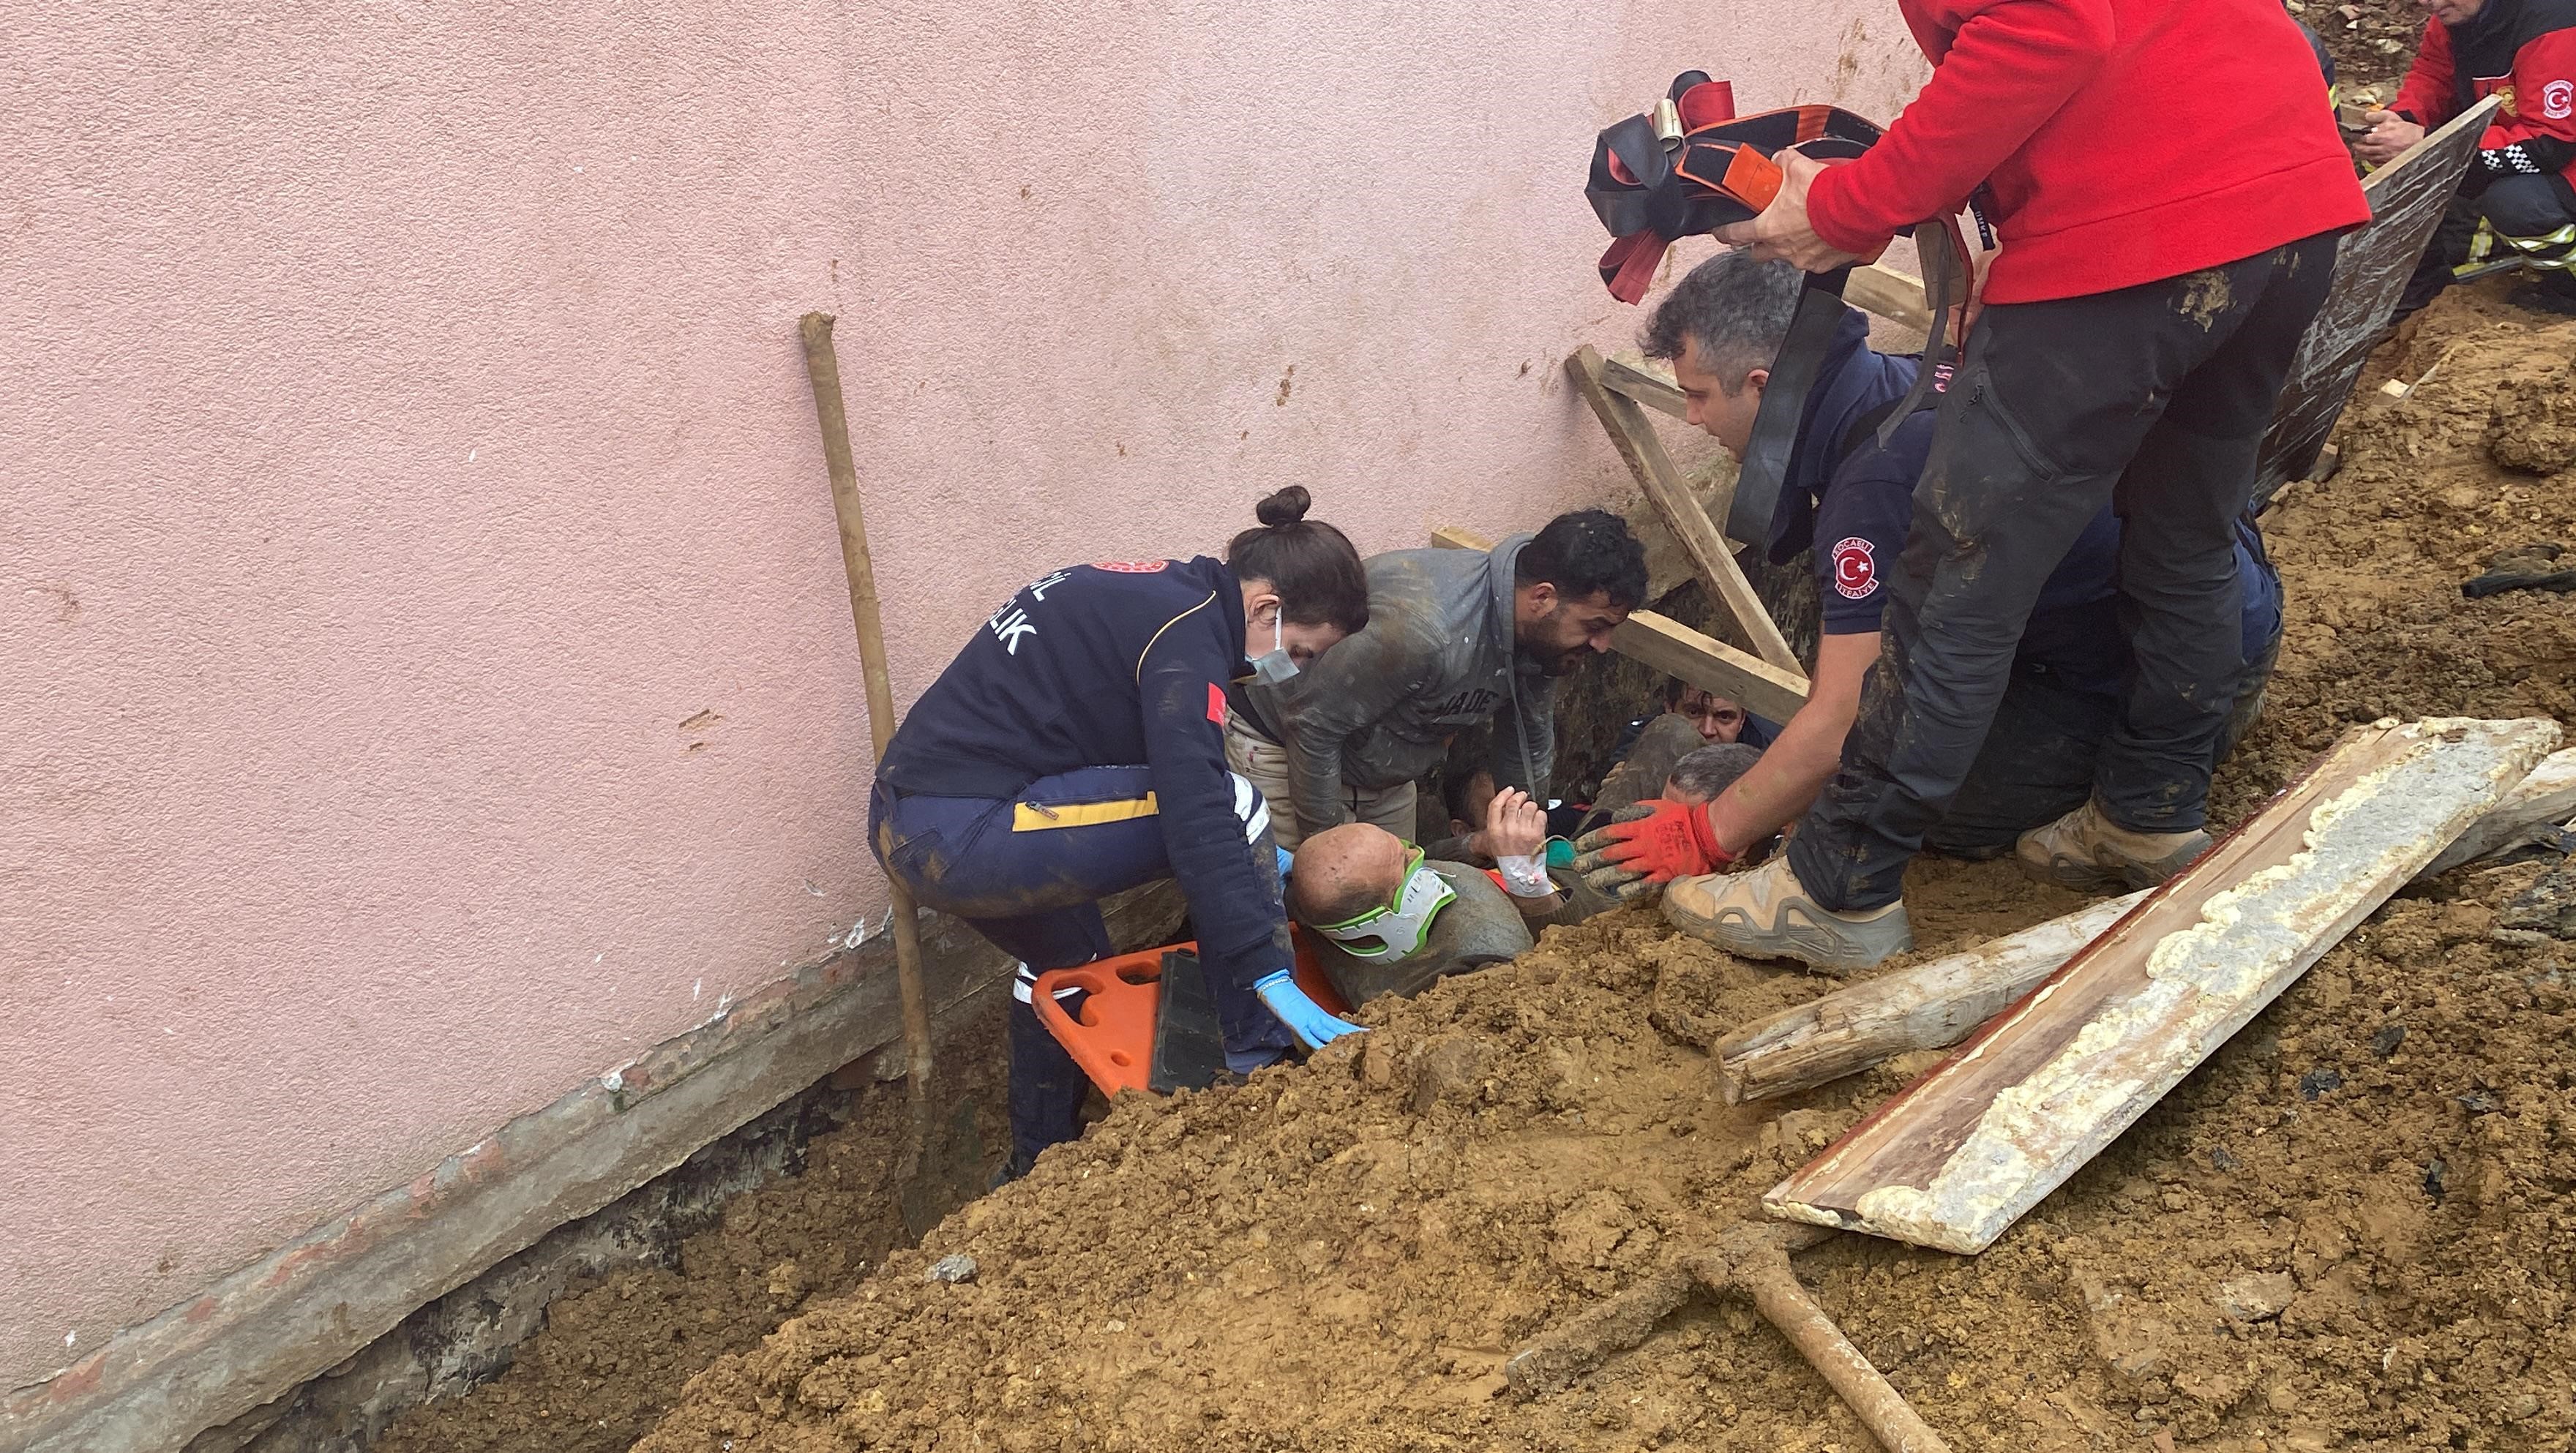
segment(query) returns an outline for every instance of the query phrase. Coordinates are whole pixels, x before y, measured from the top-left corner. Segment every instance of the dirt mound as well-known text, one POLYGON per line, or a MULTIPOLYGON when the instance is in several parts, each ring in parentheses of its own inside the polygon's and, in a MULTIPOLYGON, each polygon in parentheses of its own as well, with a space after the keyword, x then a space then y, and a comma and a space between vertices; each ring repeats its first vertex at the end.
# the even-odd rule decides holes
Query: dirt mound
POLYGON ((2576 361, 2567 367, 2550 373, 2534 373, 2508 379, 2500 387, 2483 442, 2494 462, 2520 473, 2551 474, 2576 465, 2576 361))
MULTIPOLYGON (((1377 1031, 1357 1044, 1228 1092, 1124 1104, 1080 1142, 1048 1154, 1034 1176, 970 1207, 847 1299, 792 1321, 755 1352, 711 1368, 643 1450, 834 1451, 851 1446, 1178 1449, 1217 1445, 1334 1450, 1447 1446, 1513 1432, 1572 1447, 1651 1421, 1676 1433, 1709 1411, 1683 1389, 1649 1412, 1580 1394, 1528 1405, 1497 1398, 1502 1360, 1520 1340, 1743 1215, 1752 1197, 1899 1081, 1883 1073, 1866 1092, 1788 1116, 1716 1102, 1699 1045, 1721 1030, 1814 992, 1806 977, 1742 965, 1632 910, 1548 934, 1523 960, 1365 1013, 1377 1031), (931 1260, 962 1251, 979 1263, 972 1285, 924 1281, 931 1260)), ((1807 1422, 1819 1409, 1791 1355, 1759 1339, 1701 1331, 1695 1355, 1720 1358, 1732 1400, 1778 1424, 1807 1422)))
POLYGON ((2354 0, 2340 5, 2307 0, 2290 5, 2292 13, 2317 31, 2337 65, 2337 83, 2346 96, 2368 89, 2383 103, 2394 101, 2398 84, 2415 54, 2425 27, 2425 13, 2418 0, 2354 0))
MULTIPOLYGON (((469 1394, 416 1407, 375 1442, 376 1453, 615 1453, 632 1445, 673 1405, 689 1378, 723 1354, 749 1349, 809 1300, 845 1295, 892 1249, 909 1241, 890 1174, 903 1131, 905 1099, 899 1084, 872 1084, 807 1109, 816 1121, 840 1123, 805 1140, 791 1177, 726 1201, 718 1224, 678 1243, 668 1265, 622 1270, 587 1279, 549 1304, 545 1329, 519 1347, 506 1371, 469 1394)), ((942 1049, 943 1097, 964 1123, 962 1151, 1008 1143, 1002 1120, 1001 1005, 958 1025, 954 1047, 942 1049)))
MULTIPOLYGON (((1527 1402, 1503 1393, 1499 1365, 1516 1344, 1753 1210, 1756 1195, 1922 1067, 1895 1065, 1791 1101, 1734 1109, 1716 1101, 1702 1047, 1730 1026, 1818 991, 1815 980, 1733 961, 1633 910, 1548 935, 1521 962, 1371 1010, 1374 1035, 1232 1091, 1126 1105, 1023 1182, 973 1205, 861 1285, 703 1373, 641 1453, 810 1453, 859 1447, 1044 1449, 1863 1448, 1866 1435, 1747 1306, 1698 1303, 1570 1393, 1527 1402), (973 1283, 927 1283, 924 1267, 951 1252, 977 1259, 973 1283)), ((2575 1009, 2562 943, 2493 943, 2493 916, 2539 866, 2462 872, 2384 909, 2110 1151, 1982 1257, 1968 1260, 1849 1238, 1801 1260, 1822 1301, 1933 1422, 1974 1448, 2564 1448, 2576 1426, 2569 1288, 2576 1283, 2575 1009)), ((2241 817, 2346 725, 2382 715, 2576 713, 2576 602, 2534 593, 2465 601, 2456 587, 2493 550, 2523 538, 2576 538, 2576 489, 2499 470, 2481 444, 2500 387, 2568 356, 2576 326, 2534 332, 2467 296, 2442 305, 2411 345, 2445 351, 2438 375, 2402 403, 2371 394, 2349 418, 2341 476, 2292 490, 2267 520, 2289 586, 2289 630, 2268 716, 2221 779, 2221 813, 2241 817)), ((2053 915, 2075 900, 2023 886, 2004 866, 1923 862, 1908 887, 1926 954, 2053 915)))

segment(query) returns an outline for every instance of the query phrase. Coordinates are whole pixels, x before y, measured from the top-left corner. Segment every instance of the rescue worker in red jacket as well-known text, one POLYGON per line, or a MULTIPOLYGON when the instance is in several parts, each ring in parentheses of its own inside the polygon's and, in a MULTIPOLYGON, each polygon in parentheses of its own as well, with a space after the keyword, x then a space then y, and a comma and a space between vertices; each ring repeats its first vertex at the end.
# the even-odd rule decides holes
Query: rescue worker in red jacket
MULTIPOLYGON (((2333 119, 2316 101, 2314 56, 2277 0, 1898 0, 1934 74, 1865 156, 1830 168, 1788 151, 1778 197, 1757 219, 1719 229, 1718 238, 1820 273, 1875 254, 1899 230, 1958 211, 1983 184, 2001 243, 1957 377, 1948 389, 1883 618, 1887 649, 1871 670, 1837 770, 1781 854, 1757 869, 1666 892, 1666 917, 1733 952, 1849 970, 1909 948, 1902 873, 1974 764, 2009 679, 2025 620, 2058 562, 2107 504, 2122 518, 2117 606, 2133 652, 2120 718, 2097 760, 2092 800, 2036 832, 2043 860, 2091 863, 2118 881, 2160 880, 2201 852, 2210 767, 2243 667, 2234 528, 2249 501, 2258 447, 2304 331, 2325 298, 2337 236, 2369 215, 2333 119)), ((1687 878, 1733 861, 1680 811, 1625 825, 1651 871, 1687 878)))
POLYGON ((2511 301, 2555 313, 2576 314, 2576 195, 2568 171, 2576 162, 2576 0, 2422 0, 2429 14, 2418 52, 2390 109, 2369 113, 2374 128, 2355 145, 2360 157, 2371 164, 2384 163, 2421 140, 2429 127, 2439 126, 2489 94, 2502 94, 2502 103, 2482 135, 2477 157, 2400 302, 2399 316, 2418 310, 2448 285, 2482 219, 2498 241, 2540 274, 2540 282, 2515 291, 2511 301))

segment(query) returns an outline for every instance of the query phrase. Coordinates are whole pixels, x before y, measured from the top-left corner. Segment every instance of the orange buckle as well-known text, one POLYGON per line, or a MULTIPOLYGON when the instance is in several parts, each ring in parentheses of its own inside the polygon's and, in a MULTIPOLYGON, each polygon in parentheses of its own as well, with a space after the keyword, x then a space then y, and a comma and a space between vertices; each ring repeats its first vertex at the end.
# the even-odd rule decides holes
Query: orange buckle
MULTIPOLYGON (((1113 957, 1070 968, 1045 971, 1036 978, 1031 1003, 1041 1022, 1105 1096, 1148 1089, 1163 954, 1174 951, 1196 951, 1195 940, 1113 957), (1058 991, 1077 988, 1087 991, 1078 1016, 1066 1012, 1054 996, 1058 991)), ((1326 977, 1303 927, 1291 925, 1295 952, 1293 976, 1298 987, 1329 1013, 1346 1016, 1350 1010, 1326 977)))

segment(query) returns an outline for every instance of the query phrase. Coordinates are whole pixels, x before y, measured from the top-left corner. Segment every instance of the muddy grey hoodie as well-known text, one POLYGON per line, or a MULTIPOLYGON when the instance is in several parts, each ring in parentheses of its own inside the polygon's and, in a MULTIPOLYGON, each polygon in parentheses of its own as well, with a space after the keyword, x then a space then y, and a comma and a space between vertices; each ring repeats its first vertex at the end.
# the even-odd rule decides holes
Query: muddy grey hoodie
POLYGON ((1366 628, 1329 649, 1296 676, 1277 686, 1253 685, 1245 690, 1255 721, 1279 740, 1289 753, 1295 812, 1309 834, 1348 820, 1341 788, 1383 789, 1416 780, 1442 762, 1449 736, 1489 720, 1494 722, 1494 773, 1498 786, 1520 787, 1543 800, 1553 756, 1553 679, 1516 653, 1513 618, 1514 562, 1531 535, 1507 537, 1489 552, 1434 548, 1393 551, 1367 559, 1370 617, 1366 628))

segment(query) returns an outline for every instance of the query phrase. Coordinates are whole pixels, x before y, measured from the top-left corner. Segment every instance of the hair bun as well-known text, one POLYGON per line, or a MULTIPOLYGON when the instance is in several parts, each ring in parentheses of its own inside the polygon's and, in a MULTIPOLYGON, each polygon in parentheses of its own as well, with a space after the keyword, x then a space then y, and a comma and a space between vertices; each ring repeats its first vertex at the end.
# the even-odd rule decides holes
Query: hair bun
POLYGON ((1257 519, 1263 526, 1276 527, 1299 523, 1312 505, 1309 491, 1302 486, 1290 485, 1275 492, 1261 501, 1256 508, 1257 519))

